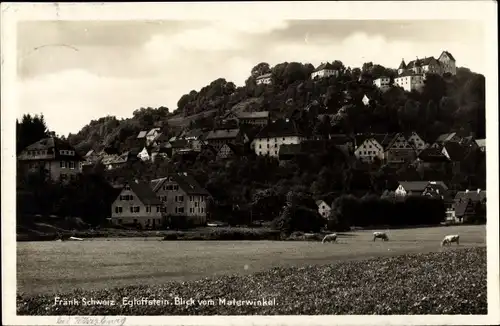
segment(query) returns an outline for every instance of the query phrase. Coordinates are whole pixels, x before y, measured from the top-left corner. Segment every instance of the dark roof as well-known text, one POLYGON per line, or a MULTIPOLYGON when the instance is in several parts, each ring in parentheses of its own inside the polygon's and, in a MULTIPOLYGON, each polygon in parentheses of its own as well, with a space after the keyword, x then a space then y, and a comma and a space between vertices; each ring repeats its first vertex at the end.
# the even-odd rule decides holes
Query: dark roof
POLYGON ((20 153, 19 158, 21 160, 65 160, 84 161, 85 159, 79 155, 74 147, 70 145, 68 141, 62 140, 56 137, 51 136, 51 137, 44 138, 28 146, 20 153), (46 151, 46 154, 33 156, 31 155, 27 155, 27 151, 46 151), (69 151, 73 151, 75 155, 65 155, 60 153, 61 150, 69 151))
POLYGON ((457 193, 454 200, 455 216, 463 216, 469 203, 475 204, 480 201, 486 200, 486 191, 484 190, 477 191, 472 190, 467 192, 463 191, 457 193))
POLYGON ((395 78, 411 76, 422 76, 422 74, 418 74, 414 72, 411 70, 407 70, 397 76, 395 78))
POLYGON ((162 203, 147 183, 139 180, 133 180, 135 181, 131 181, 127 182, 131 189, 137 196, 141 202, 145 205, 161 205, 162 203))
POLYGON ((327 69, 330 70, 334 70, 334 68, 332 64, 328 63, 323 63, 321 64, 313 71, 316 72, 327 69))
POLYGON ((240 132, 240 129, 217 129, 219 130, 214 130, 210 131, 205 139, 207 140, 224 139, 233 139, 237 137, 240 132))
POLYGON ((304 155, 303 151, 302 153, 302 148, 301 144, 284 144, 279 147, 279 157, 289 156, 304 155))
POLYGON ((181 138, 188 139, 188 138, 193 139, 201 139, 199 138, 203 136, 203 131, 200 129, 192 129, 194 130, 184 131, 182 132, 180 136, 181 138))
POLYGON ((444 53, 448 55, 449 56, 451 60, 456 61, 452 54, 451 53, 447 51, 443 51, 442 53, 444 53))
POLYGON ((461 199, 469 199, 473 201, 473 202, 482 201, 486 199, 486 190, 481 190, 480 189, 479 194, 477 190, 471 190, 467 191, 458 191, 455 197, 455 201, 457 201, 461 199))
POLYGON ((356 145, 357 147, 363 144, 363 142, 367 140, 368 139, 372 138, 377 141, 380 145, 384 147, 384 141, 388 136, 388 134, 357 134, 355 135, 355 139, 356 145))
POLYGON ((217 154, 217 148, 216 150, 213 146, 206 144, 205 144, 201 146, 201 152, 203 152, 207 151, 212 152, 213 155, 217 154))
POLYGON ((170 144, 171 148, 186 148, 188 145, 188 141, 184 139, 176 139, 178 140, 171 141, 170 144))
POLYGON ((443 143, 451 140, 456 134, 457 133, 453 132, 451 133, 441 134, 436 140, 435 142, 438 143, 443 143))
POLYGON ((454 162, 462 161, 466 155, 467 153, 467 148, 465 148, 461 145, 459 143, 453 142, 448 142, 444 144, 444 149, 445 149, 449 156, 451 161, 456 161, 454 162))
POLYGON ((242 119, 260 119, 269 118, 269 111, 262 111, 258 112, 241 112, 236 114, 237 118, 242 119))
POLYGON ((431 147, 424 149, 418 156, 419 159, 425 162, 430 162, 428 163, 435 162, 449 162, 448 158, 443 154, 439 148, 434 148, 431 147))
POLYGON ((171 177, 179 186, 179 187, 189 195, 204 195, 208 196, 210 195, 207 190, 202 187, 192 176, 186 173, 173 173, 165 177, 157 179, 151 180, 151 186, 154 192, 160 189, 163 183, 171 177))
POLYGON ((332 134, 330 135, 329 136, 329 140, 334 144, 339 145, 343 145, 354 141, 352 138, 345 134, 332 134))
POLYGON ((411 69, 415 67, 416 66, 426 66, 430 64, 432 60, 437 62, 437 60, 432 56, 430 57, 425 57, 427 58, 413 60, 408 63, 406 67, 407 69, 411 69))
POLYGON ((404 60, 403 58, 398 69, 406 69, 406 65, 404 61, 404 60))
POLYGON ((450 200, 447 186, 442 182, 438 182, 432 183, 432 182, 427 185, 426 189, 426 193, 433 196, 438 196, 444 199, 445 200, 450 200))
POLYGON ((283 120, 281 119, 265 126, 254 138, 264 138, 285 137, 296 136, 300 136, 303 134, 299 130, 297 124, 292 120, 283 120))
POLYGON ((429 181, 400 181, 399 183, 408 193, 408 191, 417 192, 422 192, 426 188, 429 183, 429 181))
POLYGON ((486 145, 486 139, 476 139, 475 141, 478 146, 481 147, 485 147, 486 145))
POLYGON ((243 146, 230 143, 226 143, 225 146, 229 147, 229 148, 233 154, 238 155, 243 155, 243 146))
POLYGON ((256 78, 257 80, 260 79, 267 78, 272 76, 272 73, 268 73, 261 75, 256 78))

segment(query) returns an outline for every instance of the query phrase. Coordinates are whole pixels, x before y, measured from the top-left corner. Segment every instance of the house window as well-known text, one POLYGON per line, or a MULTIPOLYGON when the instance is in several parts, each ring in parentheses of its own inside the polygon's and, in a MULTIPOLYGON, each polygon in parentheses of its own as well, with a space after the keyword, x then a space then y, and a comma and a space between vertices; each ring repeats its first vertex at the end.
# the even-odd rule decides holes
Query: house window
POLYGON ((198 204, 200 203, 196 202, 195 203, 195 207, 198 207, 198 204))
POLYGON ((179 186, 178 185, 174 185, 173 188, 173 190, 178 190, 179 188, 179 186))
POLYGON ((157 213, 161 211, 161 207, 159 206, 155 207, 157 208, 157 213))
POLYGON ((175 213, 178 213, 178 209, 179 208, 175 207, 175 213))
POLYGON ((184 213, 184 207, 178 207, 177 211, 179 212, 177 213, 184 213))
POLYGON ((139 211, 140 213, 140 208, 141 207, 137 206, 134 208, 134 212, 138 213, 139 211))
POLYGON ((129 185, 125 185, 124 188, 124 190, 130 190, 130 189, 129 185))
POLYGON ((201 208, 201 213, 205 212, 204 211, 204 208, 201 208))
POLYGON ((146 206, 146 212, 149 213, 151 212, 151 207, 150 206, 146 206))
POLYGON ((179 196, 179 202, 183 202, 184 201, 184 197, 183 196, 179 196))
POLYGON ((134 213, 134 207, 131 206, 130 208, 130 212, 133 213, 134 213))
POLYGON ((121 206, 117 206, 116 208, 115 206, 115 213, 116 213, 118 214, 123 212, 123 208, 121 206))

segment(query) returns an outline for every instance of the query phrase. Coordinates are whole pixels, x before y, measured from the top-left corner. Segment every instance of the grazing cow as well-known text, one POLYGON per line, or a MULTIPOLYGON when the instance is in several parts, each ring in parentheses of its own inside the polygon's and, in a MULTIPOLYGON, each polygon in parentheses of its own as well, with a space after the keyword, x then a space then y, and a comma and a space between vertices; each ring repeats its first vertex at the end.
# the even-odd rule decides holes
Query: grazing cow
POLYGON ((456 245, 459 245, 459 235, 447 235, 449 236, 445 236, 441 243, 441 246, 449 245, 454 242, 458 244, 456 245))
POLYGON ((378 238, 382 239, 383 241, 387 241, 389 240, 387 234, 384 232, 374 232, 373 235, 373 241, 374 241, 378 238))
POLYGON ((322 243, 329 242, 336 242, 337 238, 337 234, 335 233, 331 234, 329 234, 324 237, 322 241, 322 243))

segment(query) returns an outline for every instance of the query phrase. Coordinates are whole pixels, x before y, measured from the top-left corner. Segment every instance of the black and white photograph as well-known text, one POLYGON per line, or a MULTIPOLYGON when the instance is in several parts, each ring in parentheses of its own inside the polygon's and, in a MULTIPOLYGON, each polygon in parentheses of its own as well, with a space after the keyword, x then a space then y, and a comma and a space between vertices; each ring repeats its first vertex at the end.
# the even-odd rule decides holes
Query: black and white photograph
POLYGON ((2 3, 2 283, 4 324, 21 325, 244 324, 427 324, 499 324, 498 237, 498 110, 497 3, 488 1, 464 2, 310 2, 22 4, 2 3))

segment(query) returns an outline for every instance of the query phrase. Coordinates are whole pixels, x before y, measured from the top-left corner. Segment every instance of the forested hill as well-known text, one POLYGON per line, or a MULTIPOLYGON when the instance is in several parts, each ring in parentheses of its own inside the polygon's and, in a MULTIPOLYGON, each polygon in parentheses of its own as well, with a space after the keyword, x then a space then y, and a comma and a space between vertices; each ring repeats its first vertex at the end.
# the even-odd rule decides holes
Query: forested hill
POLYGON ((373 80, 382 76, 395 77, 396 71, 376 64, 365 63, 362 68, 347 68, 339 61, 333 61, 332 65, 341 71, 340 76, 311 80, 314 65, 294 62, 280 63, 273 67, 266 63, 260 63, 251 70, 244 86, 240 87, 222 78, 217 79, 198 91, 193 90, 179 99, 176 110, 171 113, 167 107, 137 109, 131 118, 121 120, 109 116, 92 121, 76 134, 69 134, 69 140, 80 152, 107 147, 121 152, 130 148, 139 131, 159 127, 170 137, 183 127, 212 129, 218 126, 218 118, 230 110, 270 111, 273 118, 285 117, 295 111, 311 132, 318 132, 325 121, 316 118, 320 114, 330 114, 335 120, 336 132, 346 133, 416 131, 426 140, 433 140, 439 134, 451 131, 460 131, 464 134, 474 133, 477 138, 485 138, 485 77, 466 68, 458 68, 455 76, 428 75, 422 92, 407 92, 395 86, 383 94, 373 84, 373 80), (271 72, 272 85, 256 85, 257 76, 271 72), (365 107, 360 100, 366 95, 371 103, 365 107))

